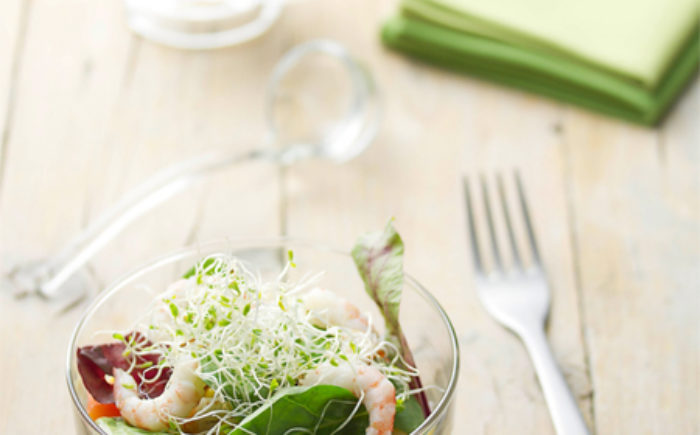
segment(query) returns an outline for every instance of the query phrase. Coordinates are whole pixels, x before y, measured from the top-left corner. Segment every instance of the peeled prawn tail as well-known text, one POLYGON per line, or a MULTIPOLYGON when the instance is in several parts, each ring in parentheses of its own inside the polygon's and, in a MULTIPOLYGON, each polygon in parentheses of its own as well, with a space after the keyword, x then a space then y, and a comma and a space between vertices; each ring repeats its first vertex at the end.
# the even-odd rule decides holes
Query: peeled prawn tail
POLYGON ((302 296, 302 302, 304 306, 311 315, 311 322, 317 326, 321 327, 338 326, 360 331, 366 331, 369 326, 369 320, 367 316, 358 309, 355 305, 331 291, 319 288, 315 288, 302 296))
POLYGON ((347 389, 354 395, 361 399, 369 415, 369 425, 366 431, 366 435, 391 435, 393 430, 396 405, 395 388, 382 372, 375 367, 363 364, 353 365, 349 363, 336 366, 325 363, 319 366, 312 372, 306 375, 301 381, 301 385, 316 385, 320 384, 333 385, 347 389))
POLYGON ((161 395, 152 399, 141 399, 138 394, 136 384, 131 375, 119 369, 114 370, 115 383, 113 388, 116 405, 124 419, 129 423, 139 428, 151 431, 162 431, 168 428, 172 418, 188 418, 204 395, 205 384, 195 373, 197 366, 197 361, 191 361, 175 367, 166 387, 161 395))

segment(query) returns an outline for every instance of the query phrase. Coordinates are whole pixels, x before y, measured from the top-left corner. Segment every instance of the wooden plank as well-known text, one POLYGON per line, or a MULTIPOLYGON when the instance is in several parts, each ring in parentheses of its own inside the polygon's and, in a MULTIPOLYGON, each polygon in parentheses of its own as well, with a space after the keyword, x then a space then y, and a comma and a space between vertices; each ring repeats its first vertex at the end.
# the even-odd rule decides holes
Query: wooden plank
MULTIPOLYGON (((207 52, 180 51, 138 40, 133 70, 116 107, 109 130, 110 138, 99 153, 122 170, 101 171, 100 166, 94 166, 94 175, 104 190, 92 192, 90 216, 96 215, 131 189, 158 171, 175 163, 211 152, 235 151, 242 152, 261 146, 266 132, 263 112, 264 90, 268 75, 281 53, 275 37, 258 40, 245 46, 207 52)), ((243 165, 226 171, 192 190, 184 192, 136 222, 100 254, 95 266, 101 275, 116 276, 118 270, 128 269, 159 253, 176 248, 188 241, 201 241, 218 237, 278 233, 279 229, 276 199, 278 190, 277 169, 274 165, 257 163, 243 165), (108 261, 128 248, 132 254, 128 265, 108 261)))
POLYGON ((674 112, 661 131, 635 128, 589 115, 573 113, 564 120, 564 132, 571 177, 572 202, 575 215, 574 230, 578 241, 577 262, 580 272, 582 301, 586 327, 585 334, 591 350, 596 426, 599 433, 698 433, 698 266, 700 262, 698 188, 698 88, 693 91, 674 112))
MULTIPOLYGON (((664 420, 674 420, 680 433, 700 433, 700 335, 700 319, 697 314, 700 310, 700 203, 700 127, 697 122, 697 115, 700 111, 700 83, 697 79, 694 85, 684 97, 667 122, 660 134, 662 183, 663 198, 668 205, 667 210, 676 216, 663 224, 674 226, 677 222, 681 225, 671 243, 667 242, 664 247, 672 255, 665 263, 674 258, 678 262, 670 266, 669 294, 674 300, 668 310, 674 334, 675 343, 662 343, 666 347, 672 347, 674 353, 681 356, 673 368, 667 366, 665 372, 670 374, 670 385, 661 385, 662 392, 659 402, 665 405, 664 420), (666 402, 666 396, 674 397, 672 404, 666 402), (669 249, 670 245, 676 245, 678 249, 669 249), (675 318, 675 310, 681 313, 675 318), (676 405, 681 410, 673 410, 676 405)), ((666 286, 666 282, 658 282, 659 286, 666 286)), ((659 427, 666 422, 661 421, 659 427)))
MULTIPOLYGON (((7 143, 9 138, 9 126, 11 115, 16 99, 16 78, 19 66, 19 56, 25 29, 26 2, 18 1, 5 1, 0 6, 0 197, 2 199, 4 172, 7 165, 6 158, 7 143)), ((14 340, 7 336, 9 332, 20 335, 23 331, 10 324, 0 320, 0 367, 2 380, 8 387, 8 393, 17 393, 17 388, 11 380, 13 375, 19 371, 18 366, 22 363, 21 359, 14 356, 17 351, 14 345, 14 340)), ((7 409, 0 412, 0 433, 9 433, 8 427, 10 418, 17 409, 10 408, 16 399, 4 393, 0 401, 0 406, 7 409)), ((11 303, 9 294, 0 279, 0 314, 6 319, 6 307, 11 303)))
MULTIPOLYGON (((117 16, 120 10, 117 4, 80 1, 53 2, 40 1, 25 2, 28 12, 22 52, 16 55, 21 61, 16 70, 12 115, 4 155, 4 170, 0 206, 0 254, 4 271, 10 264, 44 254, 55 248, 82 225, 85 187, 90 182, 87 171, 91 147, 103 137, 105 123, 109 118, 111 107, 117 96, 129 39, 118 22, 108 17, 117 16)), ((0 294, 0 378, 5 390, 0 397, 0 433, 69 433, 74 430, 71 406, 64 383, 64 357, 69 334, 78 317, 78 310, 63 316, 54 315, 52 308, 35 300, 15 301, 5 286, 0 294)), ((3 83, 0 87, 4 93, 7 89, 3 83)))
POLYGON ((425 67, 385 52, 374 39, 362 39, 375 33, 381 7, 370 2, 360 7, 353 3, 353 22, 330 18, 319 23, 316 16, 341 17, 330 13, 350 6, 340 2, 318 2, 308 9, 294 8, 295 19, 315 25, 299 26, 297 40, 327 35, 346 43, 366 60, 376 77, 385 101, 385 118, 377 141, 360 159, 340 167, 320 163, 304 165, 290 170, 287 180, 287 229, 291 235, 311 238, 349 248, 359 233, 380 227, 393 215, 407 245, 406 268, 433 291, 446 308, 457 328, 462 348, 462 371, 455 407, 455 431, 462 433, 552 433, 551 422, 528 358, 520 343, 488 317, 477 299, 471 278, 461 178, 462 174, 476 175, 477 171, 521 169, 535 208, 535 217, 555 293, 550 336, 556 354, 589 420, 591 386, 587 374, 576 293, 558 123, 561 111, 557 105, 425 67))
MULTIPOLYGON (((570 231, 570 211, 567 206, 565 161, 561 145, 561 109, 556 105, 539 99, 501 90, 487 88, 476 94, 482 97, 469 110, 473 124, 467 127, 466 146, 463 152, 463 166, 474 182, 478 173, 500 172, 507 181, 510 170, 515 168, 520 172, 529 201, 534 224, 552 292, 552 305, 550 313, 548 336, 556 358, 590 426, 592 419, 590 397, 592 389, 587 362, 586 350, 581 335, 582 321, 580 317, 570 231)), ((498 433, 509 433, 523 431, 522 422, 529 433, 552 432, 551 424, 547 409, 526 354, 517 341, 512 336, 501 337, 502 331, 493 331, 494 323, 490 320, 488 337, 478 350, 502 361, 492 369, 490 376, 497 380, 493 388, 496 398, 504 403, 497 407, 506 417, 499 415, 488 426, 498 433), (495 340, 509 346, 504 350, 489 349, 490 343, 495 340)), ((500 241, 502 252, 505 245, 503 237, 500 241)))
POLYGON ((94 144, 103 141, 105 123, 109 120, 113 104, 118 96, 123 66, 127 55, 129 38, 119 23, 95 25, 120 8, 92 5, 76 1, 60 5, 49 2, 34 2, 17 84, 15 113, 7 150, 7 165, 2 202, 2 240, 8 244, 21 240, 12 250, 21 249, 20 255, 36 254, 64 239, 64 235, 75 231, 81 224, 83 197, 88 178, 89 156, 94 144), (74 22, 75 26, 65 26, 65 22, 74 22), (35 201, 41 197, 41 208, 35 201), (38 209, 44 213, 29 213, 38 209))
POLYGON ((28 10, 27 3, 20 0, 5 1, 0 8, 0 193, 2 185, 2 175, 5 162, 5 151, 9 137, 8 122, 12 112, 11 108, 14 106, 15 84, 19 61, 19 53, 23 40, 28 10))

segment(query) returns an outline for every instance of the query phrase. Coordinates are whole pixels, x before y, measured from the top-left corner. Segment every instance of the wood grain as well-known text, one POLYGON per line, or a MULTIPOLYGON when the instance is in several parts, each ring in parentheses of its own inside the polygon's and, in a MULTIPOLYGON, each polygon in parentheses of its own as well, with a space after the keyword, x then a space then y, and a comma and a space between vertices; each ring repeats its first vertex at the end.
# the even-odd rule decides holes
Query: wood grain
POLYGON ((584 114, 570 112, 564 122, 565 141, 569 155, 577 252, 586 335, 591 352, 596 427, 600 433, 696 433, 698 429, 698 267, 700 263, 698 204, 698 126, 687 117, 697 112, 697 85, 661 131, 632 128, 584 114))
MULTIPOLYGON (((642 129, 528 95, 443 72, 386 51, 377 40, 378 23, 394 6, 393 2, 318 0, 291 3, 267 36, 240 47, 206 52, 190 52, 164 48, 134 36, 124 28, 120 2, 5 0, 0 6, 0 159, 0 268, 50 254, 132 188, 163 167, 210 150, 246 150, 260 145, 266 127, 263 112, 264 85, 271 68, 287 48, 311 38, 330 37, 344 44, 373 71, 384 100, 384 119, 376 142, 360 158, 339 167, 315 160, 284 170, 263 161, 225 170, 140 219, 96 257, 87 268, 100 287, 154 256, 182 245, 223 237, 271 236, 283 233, 349 248, 359 233, 380 227, 393 215, 407 245, 406 269, 434 293, 452 317, 460 339, 462 364, 455 416, 455 433, 553 433, 549 415, 528 357, 519 341, 487 316, 476 297, 467 242, 462 179, 518 170, 524 180, 553 292, 549 337, 558 361, 590 425, 599 433, 699 433, 700 326, 697 314, 700 307, 700 127, 697 122, 700 88, 697 82, 659 130, 642 129)), ((73 433, 73 417, 62 374, 65 348, 81 307, 62 314, 35 299, 14 300, 3 284, 0 305, 0 434, 73 433)))
MULTIPOLYGON (((111 3, 33 1, 23 4, 28 12, 18 61, 10 130, 4 156, 5 171, 0 199, 0 248, 4 270, 17 260, 34 258, 55 249, 84 224, 84 195, 91 182, 88 171, 92 146, 104 135, 103 127, 117 93, 113 84, 118 83, 124 62, 124 43, 130 39, 109 16, 116 11, 111 3)), ((5 391, 0 397, 0 433, 69 433, 74 421, 63 381, 63 363, 68 336, 79 315, 77 310, 62 316, 55 314, 55 308, 31 300, 15 301, 6 287, 0 294, 0 330, 2 346, 1 373, 5 391)))
POLYGON ((3 2, 0 8, 0 190, 2 185, 6 149, 10 134, 10 127, 15 100, 16 81, 20 60, 19 55, 22 51, 26 26, 26 17, 28 12, 26 4, 19 0, 3 2))

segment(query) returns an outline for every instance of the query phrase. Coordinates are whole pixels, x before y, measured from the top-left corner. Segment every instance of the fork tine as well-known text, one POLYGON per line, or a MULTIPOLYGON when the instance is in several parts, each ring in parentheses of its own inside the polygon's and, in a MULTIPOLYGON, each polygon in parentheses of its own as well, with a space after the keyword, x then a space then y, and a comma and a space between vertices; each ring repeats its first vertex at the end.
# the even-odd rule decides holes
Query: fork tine
POLYGON ((533 255, 533 261, 536 265, 540 265, 541 261, 538 247, 534 231, 532 224, 526 199, 520 176, 519 172, 515 171, 515 179, 520 203, 528 237, 531 247, 533 255))
POLYGON ((482 174, 480 178, 483 198, 491 242, 494 260, 494 265, 501 270, 503 269, 495 229, 489 197, 485 175, 482 174))
POLYGON ((476 272, 481 274, 484 273, 484 269, 476 231, 474 213, 468 179, 465 175, 463 179, 463 186, 464 190, 468 221, 470 243, 471 245, 476 272))
POLYGON ((500 172, 497 176, 497 185, 504 218, 507 230, 508 237, 511 247, 514 265, 522 269, 522 260, 517 245, 508 206, 508 203, 506 198, 502 174, 500 172))

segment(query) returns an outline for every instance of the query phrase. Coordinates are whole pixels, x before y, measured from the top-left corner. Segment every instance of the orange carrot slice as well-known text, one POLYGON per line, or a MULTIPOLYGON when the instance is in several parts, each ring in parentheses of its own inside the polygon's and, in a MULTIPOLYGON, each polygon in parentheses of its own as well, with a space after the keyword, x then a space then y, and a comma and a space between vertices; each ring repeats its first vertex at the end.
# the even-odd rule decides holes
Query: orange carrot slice
POLYGON ((114 403, 107 404, 103 404, 96 401, 92 396, 88 394, 87 411, 91 419, 96 420, 102 417, 116 417, 120 416, 120 412, 114 403))

